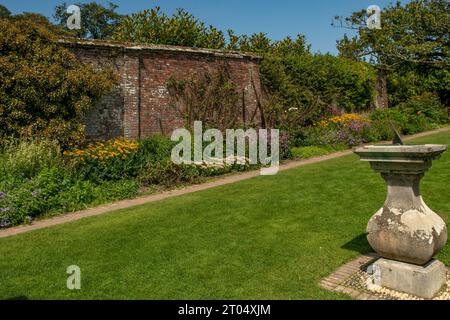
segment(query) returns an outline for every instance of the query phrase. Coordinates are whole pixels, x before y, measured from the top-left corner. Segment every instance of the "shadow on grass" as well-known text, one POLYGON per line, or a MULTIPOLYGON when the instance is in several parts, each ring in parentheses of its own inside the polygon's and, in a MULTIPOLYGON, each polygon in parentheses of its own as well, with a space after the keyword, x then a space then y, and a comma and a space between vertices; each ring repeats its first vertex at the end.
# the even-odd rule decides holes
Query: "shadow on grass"
POLYGON ((366 233, 359 235, 353 239, 342 246, 341 248, 344 249, 357 252, 361 254, 365 254, 373 251, 373 250, 367 240, 366 233))

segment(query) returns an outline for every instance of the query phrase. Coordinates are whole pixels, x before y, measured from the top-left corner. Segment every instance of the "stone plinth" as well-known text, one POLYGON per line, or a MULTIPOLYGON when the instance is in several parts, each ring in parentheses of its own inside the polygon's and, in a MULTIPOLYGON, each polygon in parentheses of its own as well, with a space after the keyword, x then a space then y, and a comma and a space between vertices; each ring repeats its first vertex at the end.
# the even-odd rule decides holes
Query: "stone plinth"
POLYGON ((442 289, 446 282, 447 278, 445 265, 441 262, 437 260, 433 260, 424 266, 419 266, 407 263, 384 259, 380 259, 373 264, 373 271, 379 273, 378 277, 380 281, 379 285, 398 291, 403 292, 428 299, 432 298, 442 289))

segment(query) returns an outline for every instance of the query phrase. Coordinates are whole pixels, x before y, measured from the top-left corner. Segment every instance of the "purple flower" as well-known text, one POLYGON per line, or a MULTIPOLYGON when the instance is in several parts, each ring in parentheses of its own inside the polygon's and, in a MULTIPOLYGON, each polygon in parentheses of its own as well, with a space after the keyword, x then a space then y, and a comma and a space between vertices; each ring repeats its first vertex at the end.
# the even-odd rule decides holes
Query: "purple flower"
POLYGON ((35 189, 32 193, 32 196, 35 197, 39 196, 39 194, 43 191, 40 189, 36 190, 35 189))
POLYGON ((344 130, 340 130, 336 132, 335 131, 333 142, 339 144, 345 144, 349 146, 354 146, 359 145, 363 143, 363 139, 360 137, 356 136, 352 133, 348 132, 344 130))
POLYGON ((6 193, 0 191, 0 202, 6 195, 6 193))
POLYGON ((365 129, 369 127, 369 125, 368 123, 363 121, 353 120, 348 124, 348 128, 351 132, 360 133, 365 129))
POLYGON ((11 208, 9 207, 5 207, 7 208, 0 208, 0 213, 5 213, 11 211, 11 208))

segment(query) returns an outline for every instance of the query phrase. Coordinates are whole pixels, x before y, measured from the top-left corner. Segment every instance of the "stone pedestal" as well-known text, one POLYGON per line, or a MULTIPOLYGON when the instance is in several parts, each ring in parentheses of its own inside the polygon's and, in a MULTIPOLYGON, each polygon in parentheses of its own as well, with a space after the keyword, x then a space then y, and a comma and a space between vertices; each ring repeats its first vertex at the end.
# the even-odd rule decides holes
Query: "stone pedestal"
POLYGON ((431 165, 431 161, 420 163, 409 163, 397 164, 375 163, 371 166, 382 175, 388 186, 388 194, 384 205, 369 221, 367 228, 368 240, 370 244, 380 256, 390 259, 419 265, 423 265, 430 261, 443 247, 447 241, 447 228, 445 222, 425 204, 420 193, 420 182, 425 172, 431 165))
POLYGON ((378 269, 381 286, 427 298, 432 298, 441 288, 446 281, 445 266, 438 261, 432 259, 443 247, 447 241, 447 228, 445 222, 424 203, 420 191, 420 181, 435 159, 448 148, 444 145, 422 145, 418 146, 396 145, 389 146, 368 146, 356 149, 355 152, 360 156, 362 161, 368 161, 373 169, 381 174, 388 186, 388 192, 386 200, 383 206, 370 220, 367 227, 368 240, 373 249, 383 258, 373 266, 378 269))
POLYGON ((377 285, 398 291, 429 299, 433 298, 444 286, 447 278, 445 265, 441 262, 437 260, 433 260, 425 265, 423 266, 419 266, 407 263, 385 259, 380 259, 374 263, 372 267, 375 279, 378 281, 377 285))

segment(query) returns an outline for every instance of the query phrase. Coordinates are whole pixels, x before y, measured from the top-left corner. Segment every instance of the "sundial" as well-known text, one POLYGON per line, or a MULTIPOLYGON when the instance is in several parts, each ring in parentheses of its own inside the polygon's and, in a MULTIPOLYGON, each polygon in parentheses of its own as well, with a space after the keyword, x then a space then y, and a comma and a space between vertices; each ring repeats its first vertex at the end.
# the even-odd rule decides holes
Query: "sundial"
POLYGON ((387 197, 383 206, 369 221, 367 228, 367 238, 371 246, 382 258, 373 264, 373 269, 378 271, 377 276, 379 286, 415 295, 423 298, 432 299, 442 288, 446 282, 446 268, 443 263, 432 258, 444 247, 447 241, 447 228, 444 220, 427 206, 420 193, 420 181, 427 171, 431 168, 433 160, 439 159, 440 155, 447 150, 447 146, 434 144, 416 145, 405 145, 399 133, 391 122, 394 133, 394 138, 391 145, 371 145, 358 148, 354 152, 360 156, 361 160, 369 162, 373 170, 379 172, 388 185, 387 197))

